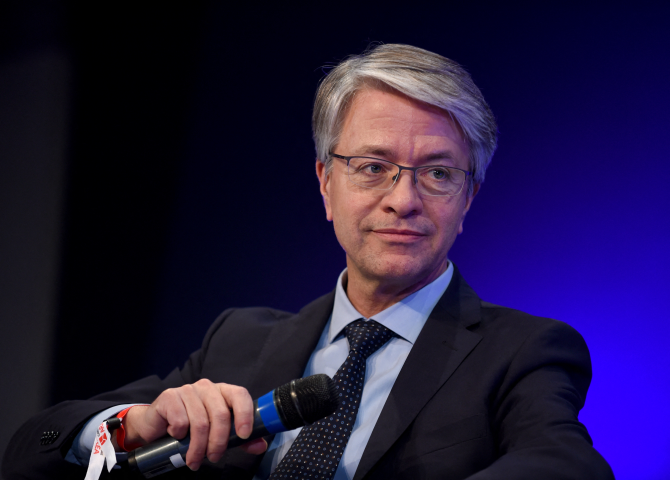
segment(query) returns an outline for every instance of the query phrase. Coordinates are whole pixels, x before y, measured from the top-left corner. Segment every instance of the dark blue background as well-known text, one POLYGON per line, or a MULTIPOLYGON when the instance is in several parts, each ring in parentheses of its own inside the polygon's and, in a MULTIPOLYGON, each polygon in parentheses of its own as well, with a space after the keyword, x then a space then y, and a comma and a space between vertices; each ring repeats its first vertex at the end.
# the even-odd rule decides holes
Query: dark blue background
POLYGON ((322 208, 316 177, 310 127, 311 103, 324 66, 363 50, 370 41, 413 44, 463 63, 481 88, 500 124, 499 149, 450 257, 482 299, 568 322, 583 334, 592 352, 594 378, 581 419, 619 479, 658 479, 670 477, 668 314, 669 270, 670 84, 668 9, 652 3, 483 2, 363 6, 342 4, 285 6, 255 4, 233 8, 216 2, 170 10, 140 7, 138 12, 111 12, 105 17, 66 8, 67 39, 76 60, 76 92, 57 348, 55 354, 53 400, 88 395, 151 372, 166 373, 197 347, 209 323, 224 307, 266 305, 293 311, 332 288, 346 262, 322 208), (81 355, 81 327, 94 314, 100 321, 90 338, 113 329, 124 332, 124 347, 113 362, 114 374, 102 383, 75 381, 67 373, 81 355))

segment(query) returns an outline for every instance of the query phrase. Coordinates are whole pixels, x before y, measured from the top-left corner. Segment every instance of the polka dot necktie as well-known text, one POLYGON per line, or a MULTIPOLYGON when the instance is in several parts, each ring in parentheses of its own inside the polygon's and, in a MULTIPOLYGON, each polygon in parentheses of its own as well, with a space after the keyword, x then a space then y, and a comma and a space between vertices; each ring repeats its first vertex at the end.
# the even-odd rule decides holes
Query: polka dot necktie
POLYGON ((366 321, 358 320, 346 326, 345 332, 350 348, 348 356, 333 378, 338 388, 340 405, 336 412, 323 419, 303 428, 285 456, 270 476, 269 480, 280 479, 331 479, 336 471, 352 430, 360 404, 365 376, 367 358, 393 337, 393 332, 373 320, 366 321))

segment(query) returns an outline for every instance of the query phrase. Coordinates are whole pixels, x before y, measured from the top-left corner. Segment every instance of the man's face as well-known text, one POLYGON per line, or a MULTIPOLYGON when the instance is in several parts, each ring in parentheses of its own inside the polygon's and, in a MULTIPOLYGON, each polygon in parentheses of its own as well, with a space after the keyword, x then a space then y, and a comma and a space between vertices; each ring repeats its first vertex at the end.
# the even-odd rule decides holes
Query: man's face
MULTIPOLYGON (((457 196, 426 196, 418 193, 411 172, 403 171, 391 190, 382 191, 362 188, 351 183, 347 176, 346 161, 334 158, 332 171, 326 176, 324 165, 317 160, 317 169, 328 220, 333 221, 336 235, 346 254, 349 280, 363 281, 375 286, 415 290, 437 278, 447 267, 447 254, 458 233, 462 233, 463 221, 473 199, 467 195, 467 184, 457 196)), ((385 159, 404 166, 443 165, 469 170, 468 149, 460 129, 445 112, 437 108, 414 100, 399 93, 368 88, 358 92, 345 118, 340 140, 333 153, 346 156, 367 156, 385 159)))

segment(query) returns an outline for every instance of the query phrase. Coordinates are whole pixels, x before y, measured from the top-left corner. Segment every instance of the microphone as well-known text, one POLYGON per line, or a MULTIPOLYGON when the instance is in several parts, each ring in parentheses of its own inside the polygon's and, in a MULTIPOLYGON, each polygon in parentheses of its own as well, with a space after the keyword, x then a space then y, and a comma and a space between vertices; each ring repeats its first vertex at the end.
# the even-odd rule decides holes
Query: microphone
MULTIPOLYGON (((334 412, 339 406, 337 388, 334 381, 325 374, 318 374, 294 380, 271 391, 254 401, 254 416, 252 432, 246 440, 238 437, 232 424, 227 448, 233 448, 254 439, 268 435, 294 429, 314 422, 334 412)), ((147 479, 186 465, 185 456, 190 444, 190 435, 180 440, 167 436, 129 452, 127 462, 129 468, 134 471, 138 471, 147 479)))

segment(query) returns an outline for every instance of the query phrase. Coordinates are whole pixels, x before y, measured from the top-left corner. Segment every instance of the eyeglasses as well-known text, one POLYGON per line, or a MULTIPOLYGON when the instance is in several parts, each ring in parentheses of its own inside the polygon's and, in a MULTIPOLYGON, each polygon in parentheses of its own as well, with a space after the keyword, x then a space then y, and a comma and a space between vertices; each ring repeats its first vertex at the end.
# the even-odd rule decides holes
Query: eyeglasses
POLYGON ((467 177, 472 173, 458 168, 438 165, 433 165, 417 167, 406 167, 381 159, 371 157, 351 156, 344 156, 330 153, 331 157, 347 160, 347 173, 351 182, 360 187, 379 190, 390 190, 397 181, 402 170, 410 170, 413 174, 413 181, 419 193, 431 196, 455 196, 461 192, 467 177))

